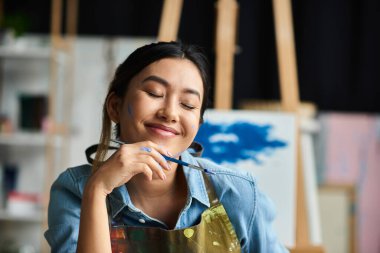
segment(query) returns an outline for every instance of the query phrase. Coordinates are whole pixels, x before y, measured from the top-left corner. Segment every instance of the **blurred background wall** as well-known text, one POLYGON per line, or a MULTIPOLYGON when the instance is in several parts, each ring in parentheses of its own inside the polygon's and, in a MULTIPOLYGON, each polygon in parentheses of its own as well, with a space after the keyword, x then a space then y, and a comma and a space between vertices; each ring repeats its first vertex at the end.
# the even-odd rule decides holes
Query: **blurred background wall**
MULTIPOLYGON (((292 1, 301 99, 315 103, 320 110, 331 110, 365 112, 380 112, 380 106, 380 88, 378 84, 380 80, 379 64, 380 58, 380 31, 378 27, 380 20, 380 2, 375 0, 352 1, 338 0, 322 1, 311 0, 307 1, 292 1)), ((264 0, 238 0, 240 6, 238 26, 238 53, 235 60, 234 104, 237 108, 242 99, 279 99, 277 65, 273 23, 272 2, 264 0)), ((78 35, 110 36, 144 36, 153 37, 157 36, 163 0, 114 0, 111 4, 104 0, 80 0, 79 5, 78 35)), ((178 38, 185 42, 199 44, 207 50, 212 63, 214 58, 215 0, 193 0, 184 2, 178 38)), ((47 0, 34 1, 30 0, 4 1, 5 13, 20 13, 30 21, 25 31, 33 33, 47 33, 51 30, 49 25, 51 1, 47 0)))
MULTIPOLYGON (((337 222, 325 231, 323 241, 329 243, 328 253, 353 252, 380 253, 380 202, 378 197, 380 186, 377 181, 380 176, 380 71, 380 1, 373 0, 353 1, 334 0, 324 1, 310 0, 306 1, 292 1, 295 40, 300 94, 302 101, 312 102, 317 108, 315 117, 318 126, 312 135, 315 145, 315 168, 320 189, 321 219, 326 224, 337 222)), ((79 0, 77 38, 74 48, 73 100, 70 104, 73 116, 68 124, 72 135, 68 140, 69 153, 64 164, 72 166, 85 162, 83 150, 88 146, 98 141, 100 126, 100 113, 105 91, 115 67, 137 46, 154 41, 158 33, 163 0, 115 0, 111 1, 89 0, 79 0)), ((247 100, 280 100, 279 83, 272 4, 270 0, 240 0, 239 5, 237 47, 235 59, 233 105, 237 110, 247 100)), ((49 47, 51 0, 3 0, 4 28, 12 27, 19 39, 27 38, 28 43, 37 44, 49 47)), ((207 0, 184 1, 178 37, 184 42, 198 44, 204 47, 211 63, 211 73, 213 78, 215 61, 215 1, 207 0)), ((17 118, 14 112, 16 100, 8 95, 8 88, 16 98, 19 87, 33 93, 40 92, 39 84, 48 83, 47 75, 48 62, 34 59, 30 62, 9 59, 3 62, 2 81, 12 84, 3 90, 2 111, 10 109, 10 117, 17 118)), ((0 161, 10 177, 14 177, 14 164, 42 167, 44 141, 37 138, 37 148, 42 155, 40 159, 33 164, 30 157, 37 157, 24 142, 19 143, 16 151, 8 148, 7 140, 0 133, 0 161)), ((23 245, 32 245, 28 253, 41 246, 33 242, 41 239, 34 231, 42 222, 40 218, 30 217, 20 221, 2 212, 0 204, 0 238, 5 234, 24 238, 23 245)), ((20 169, 17 191, 41 191, 42 183, 35 187, 37 179, 45 172, 20 169)), ((66 168, 61 167, 54 173, 54 177, 66 168)), ((0 247, 10 242, 1 240, 0 247)))

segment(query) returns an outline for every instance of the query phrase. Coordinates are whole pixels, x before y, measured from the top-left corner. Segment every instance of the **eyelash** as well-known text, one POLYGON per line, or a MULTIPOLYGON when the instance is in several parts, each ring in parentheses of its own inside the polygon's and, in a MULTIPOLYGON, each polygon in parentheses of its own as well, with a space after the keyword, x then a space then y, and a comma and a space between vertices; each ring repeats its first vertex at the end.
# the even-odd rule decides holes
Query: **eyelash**
POLYGON ((158 95, 154 93, 150 92, 147 91, 147 94, 152 97, 159 98, 164 96, 162 95, 158 95))
POLYGON ((193 106, 187 104, 181 103, 181 104, 184 108, 188 110, 192 110, 197 109, 195 108, 197 107, 193 106))
MULTIPOLYGON (((194 106, 183 103, 180 104, 184 107, 184 108, 188 110, 193 110, 197 108, 194 106)), ((150 96, 156 98, 160 98, 164 96, 162 95, 158 95, 154 93, 150 92, 147 91, 146 93, 150 96)))

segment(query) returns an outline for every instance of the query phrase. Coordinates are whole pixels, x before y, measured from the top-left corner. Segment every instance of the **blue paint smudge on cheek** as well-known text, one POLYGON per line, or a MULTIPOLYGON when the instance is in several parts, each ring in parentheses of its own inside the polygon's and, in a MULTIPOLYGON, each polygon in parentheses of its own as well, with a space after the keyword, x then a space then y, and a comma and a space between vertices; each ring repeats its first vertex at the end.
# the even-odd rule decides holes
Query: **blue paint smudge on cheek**
POLYGON ((129 103, 128 106, 128 113, 130 117, 133 117, 133 114, 132 107, 129 103))

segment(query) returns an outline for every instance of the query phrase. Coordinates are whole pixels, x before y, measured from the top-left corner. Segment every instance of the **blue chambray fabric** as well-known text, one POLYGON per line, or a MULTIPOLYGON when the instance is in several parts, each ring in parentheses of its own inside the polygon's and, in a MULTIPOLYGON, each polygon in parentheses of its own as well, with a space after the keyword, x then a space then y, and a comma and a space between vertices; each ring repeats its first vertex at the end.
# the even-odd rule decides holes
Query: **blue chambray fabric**
MULTIPOLYGON (((206 159, 194 157, 186 150, 181 154, 181 159, 186 162, 199 165, 216 173, 216 175, 211 175, 210 179, 220 200, 224 207, 234 227, 241 244, 242 252, 251 253, 279 253, 288 251, 277 238, 272 227, 272 223, 275 217, 275 208, 272 201, 258 189, 254 179, 250 173, 236 169, 229 169, 218 165, 206 159)), ((81 200, 85 185, 91 173, 91 165, 86 164, 68 169, 60 175, 51 188, 48 216, 48 229, 45 233, 45 237, 51 247, 51 252, 75 252, 77 243, 79 228, 81 200)), ((199 223, 202 212, 210 206, 204 181, 200 171, 183 167, 188 186, 188 193, 187 202, 180 214, 174 229, 182 229, 199 223)), ((145 214, 133 205, 126 187, 122 186, 115 189, 109 196, 109 201, 113 223, 120 223, 131 226, 156 227, 168 229, 164 223, 145 214)))

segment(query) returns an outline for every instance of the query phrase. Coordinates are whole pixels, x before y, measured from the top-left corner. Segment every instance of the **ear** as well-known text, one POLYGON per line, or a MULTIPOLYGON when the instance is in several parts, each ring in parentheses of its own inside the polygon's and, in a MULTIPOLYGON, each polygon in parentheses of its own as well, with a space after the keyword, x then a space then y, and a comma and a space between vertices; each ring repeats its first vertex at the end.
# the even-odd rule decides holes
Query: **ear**
POLYGON ((107 112, 111 120, 115 123, 119 123, 120 110, 122 102, 121 98, 117 96, 113 91, 108 97, 106 101, 106 104, 107 112))

